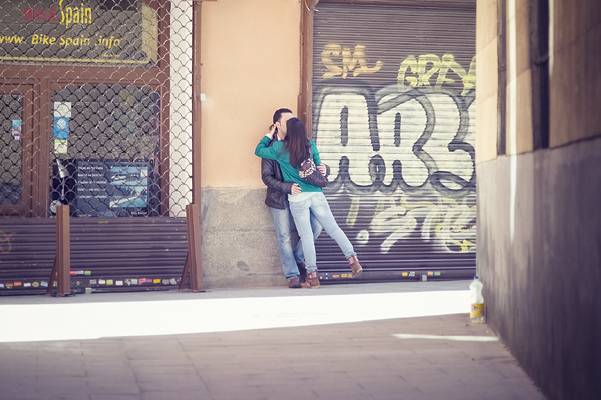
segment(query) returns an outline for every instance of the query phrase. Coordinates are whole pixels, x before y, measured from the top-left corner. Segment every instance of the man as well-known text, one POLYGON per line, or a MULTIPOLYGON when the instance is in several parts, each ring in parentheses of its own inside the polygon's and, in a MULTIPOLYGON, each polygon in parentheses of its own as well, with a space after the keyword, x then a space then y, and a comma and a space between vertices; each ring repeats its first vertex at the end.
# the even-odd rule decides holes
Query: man
MULTIPOLYGON (((304 281, 304 258, 300 241, 298 240, 293 250, 291 231, 293 225, 288 202, 288 194, 295 194, 300 193, 300 185, 283 182, 281 171, 277 161, 262 159, 261 172, 263 181, 267 187, 267 193, 265 203, 269 208, 273 219, 276 234, 277 242, 282 264, 282 269, 285 277, 288 281, 289 288, 309 287, 304 281)), ((286 108, 277 109, 273 116, 272 137, 270 144, 277 140, 284 140, 286 133, 286 121, 294 116, 292 111, 286 108)), ((313 216, 311 216, 311 224, 315 240, 323 230, 321 226, 313 216)), ((319 166, 320 171, 325 174, 325 166, 319 166)))

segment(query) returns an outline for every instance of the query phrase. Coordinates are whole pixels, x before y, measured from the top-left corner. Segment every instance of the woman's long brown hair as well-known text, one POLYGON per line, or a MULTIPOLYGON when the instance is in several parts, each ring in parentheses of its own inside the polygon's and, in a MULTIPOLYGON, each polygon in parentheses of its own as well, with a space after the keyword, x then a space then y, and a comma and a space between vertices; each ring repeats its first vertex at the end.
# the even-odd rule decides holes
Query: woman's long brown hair
POLYGON ((285 139, 285 145, 290 157, 290 162, 295 168, 299 168, 302 162, 310 157, 310 143, 307 137, 305 127, 302 121, 297 118, 291 118, 287 120, 287 131, 285 139))

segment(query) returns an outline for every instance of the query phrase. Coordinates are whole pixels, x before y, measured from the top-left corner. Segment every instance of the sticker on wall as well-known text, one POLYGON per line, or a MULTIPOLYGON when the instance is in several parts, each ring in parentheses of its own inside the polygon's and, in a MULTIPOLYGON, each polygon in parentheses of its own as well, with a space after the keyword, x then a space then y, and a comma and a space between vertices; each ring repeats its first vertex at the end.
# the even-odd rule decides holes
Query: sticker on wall
POLYGON ((68 154, 68 140, 59 139, 55 139, 54 142, 54 153, 58 155, 61 154, 61 155, 68 154))
POLYGON ((68 139, 69 135, 69 124, 71 116, 71 102, 54 102, 53 125, 53 135, 55 139, 59 139, 64 140, 68 139))
POLYGON ((347 279, 352 278, 352 274, 348 273, 342 273, 338 274, 333 274, 331 275, 332 279, 347 279))
POLYGON ((90 276, 92 275, 92 271, 88 270, 77 270, 75 271, 70 271, 70 275, 73 276, 81 275, 90 276))
POLYGON ((21 140, 22 126, 22 122, 20 119, 16 119, 11 121, 11 133, 14 139, 14 140, 19 141, 21 140))

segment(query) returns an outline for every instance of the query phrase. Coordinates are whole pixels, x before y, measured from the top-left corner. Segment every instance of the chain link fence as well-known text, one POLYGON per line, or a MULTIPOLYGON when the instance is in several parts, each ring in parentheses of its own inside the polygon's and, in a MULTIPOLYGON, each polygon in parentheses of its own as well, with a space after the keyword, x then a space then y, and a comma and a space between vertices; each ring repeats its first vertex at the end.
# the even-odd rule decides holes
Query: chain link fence
POLYGON ((70 204, 73 217, 184 217, 186 204, 192 202, 192 74, 193 0, 160 1, 156 0, 19 0, 3 2, 0 17, 0 215, 53 217, 59 204, 70 204))

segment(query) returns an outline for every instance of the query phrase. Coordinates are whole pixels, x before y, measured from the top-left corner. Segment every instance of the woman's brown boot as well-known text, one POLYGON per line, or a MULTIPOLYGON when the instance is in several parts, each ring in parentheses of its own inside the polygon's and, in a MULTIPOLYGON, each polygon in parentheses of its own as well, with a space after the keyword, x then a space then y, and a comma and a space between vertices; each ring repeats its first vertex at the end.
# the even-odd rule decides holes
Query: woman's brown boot
POLYGON ((349 258, 348 259, 349 265, 352 271, 352 277, 354 278, 358 276, 363 272, 363 268, 359 262, 358 258, 356 255, 349 258))
POLYGON ((319 278, 317 272, 311 272, 307 274, 306 281, 310 286, 312 288, 318 288, 320 287, 320 283, 319 278))

